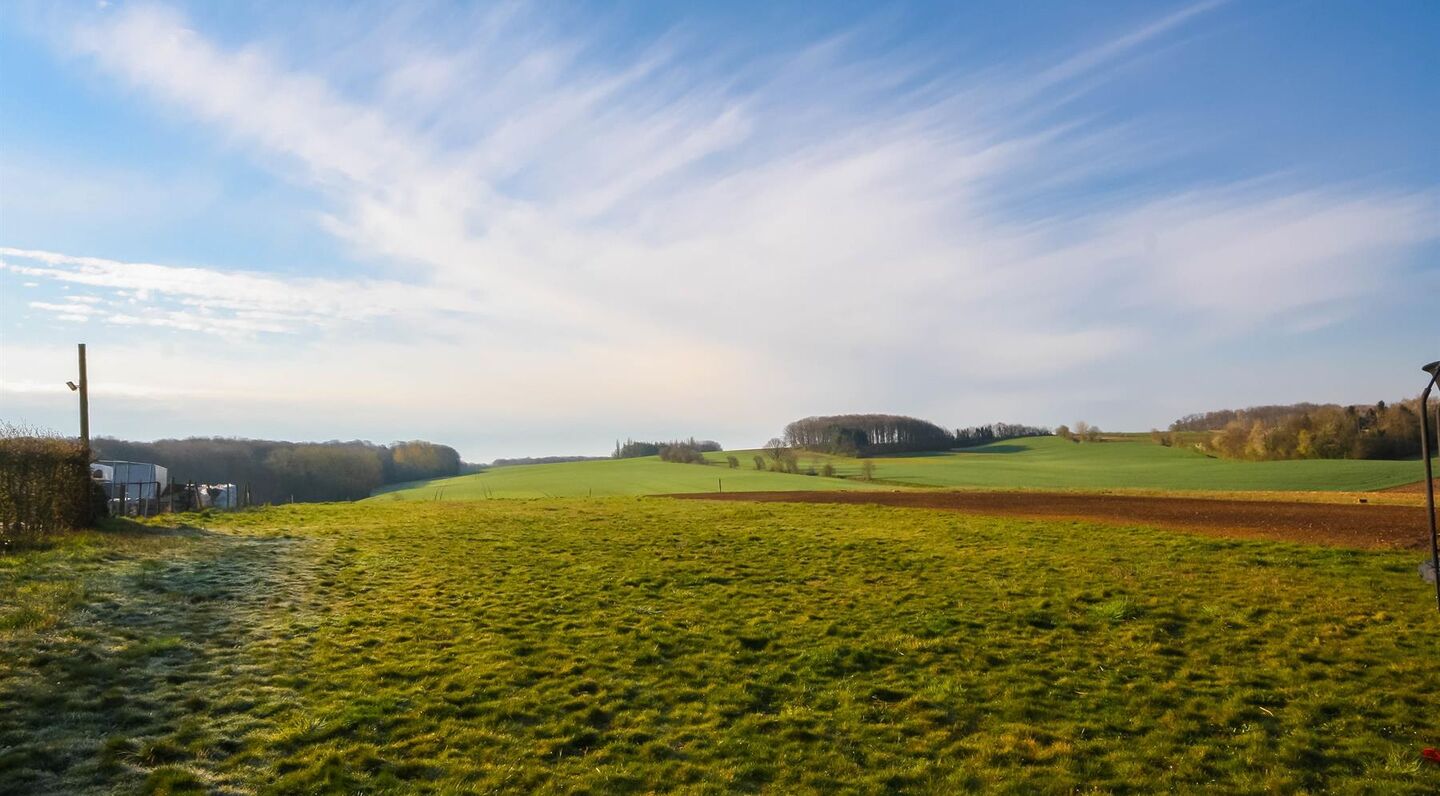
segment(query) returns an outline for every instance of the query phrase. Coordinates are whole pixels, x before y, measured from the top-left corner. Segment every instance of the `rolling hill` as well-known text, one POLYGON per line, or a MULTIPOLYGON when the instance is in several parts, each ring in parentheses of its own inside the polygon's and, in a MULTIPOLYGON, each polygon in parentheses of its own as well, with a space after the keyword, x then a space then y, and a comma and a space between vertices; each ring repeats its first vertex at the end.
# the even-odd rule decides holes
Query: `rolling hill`
POLYGON ((657 457, 502 467, 463 476, 392 486, 378 491, 370 500, 476 500, 490 498, 525 498, 634 495, 726 491, 769 491, 854 489, 877 488, 862 481, 758 471, 752 468, 751 454, 742 456, 742 469, 730 469, 723 464, 726 454, 719 454, 717 464, 710 466, 661 462, 657 457))
POLYGON ((728 491, 772 491, 927 487, 1069 489, 1114 489, 1125 488, 1198 491, 1369 491, 1415 482, 1421 475, 1418 461, 1320 460, 1249 462, 1212 458, 1192 450, 1163 447, 1145 440, 1121 438, 1106 442, 1077 444, 1049 436, 1004 441, 962 450, 872 458, 876 483, 859 481, 861 460, 822 454, 800 453, 801 468, 831 463, 840 477, 830 478, 755 471, 750 463, 755 451, 708 454, 716 466, 665 463, 654 457, 498 468, 477 474, 387 487, 370 499, 411 500, 451 500, 626 495, 728 491), (743 468, 732 470, 722 465, 727 455, 739 456, 743 468))
MULTIPOLYGON (((1236 461, 1209 457, 1194 450, 1165 447, 1135 438, 1079 444, 1051 436, 1008 440, 965 450, 873 458, 876 479, 898 485, 999 488, 1092 489, 1134 488, 1168 490, 1223 491, 1364 491, 1388 488, 1420 480, 1422 475, 1419 461, 1343 460, 1236 461)), ((858 460, 832 459, 840 475, 858 472, 858 460)))

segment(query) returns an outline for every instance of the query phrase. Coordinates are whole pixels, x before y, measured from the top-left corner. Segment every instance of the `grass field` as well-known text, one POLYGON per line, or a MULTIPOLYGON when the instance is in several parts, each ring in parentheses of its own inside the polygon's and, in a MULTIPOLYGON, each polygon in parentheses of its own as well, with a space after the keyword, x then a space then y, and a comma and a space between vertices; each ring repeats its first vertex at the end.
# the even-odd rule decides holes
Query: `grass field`
POLYGON ((753 468, 753 451, 737 454, 719 454, 715 464, 708 466, 662 462, 657 457, 502 467, 476 474, 383 488, 373 500, 477 500, 491 498, 594 497, 701 492, 876 488, 860 481, 758 471, 753 468), (742 468, 731 469, 723 463, 726 455, 742 456, 742 468))
POLYGON ((1077 444, 1051 436, 1006 441, 962 451, 876 459, 876 478, 895 483, 928 486, 1020 487, 1073 489, 1132 488, 1191 491, 1259 490, 1270 491, 1362 491, 1381 489, 1422 480, 1423 474, 1419 461, 1311 460, 1252 462, 1210 458, 1195 451, 1164 447, 1147 441, 1119 441, 1077 444))
POLYGON ((1365 492, 1419 481, 1423 475, 1418 461, 1320 460, 1249 462, 1209 458, 1195 451, 1167 448, 1139 438, 1082 444, 1046 437, 1014 440, 958 451, 871 458, 878 485, 858 481, 861 464, 857 459, 805 453, 798 455, 802 467, 832 463, 841 479, 754 471, 750 462, 757 450, 710 454, 711 467, 665 463, 654 457, 498 468, 478 474, 385 488, 380 494, 391 500, 464 500, 517 497, 635 495, 717 491, 719 478, 725 491, 771 491, 915 486, 919 487, 1069 489, 1128 489, 1166 491, 1365 492), (738 471, 723 467, 725 456, 736 455, 744 465, 738 471))
POLYGON ((963 792, 1161 791, 1433 793, 1440 789, 1440 768, 1420 762, 1420 747, 1440 745, 1440 621, 1411 554, 1306 547, 1075 523, 988 519, 918 509, 606 499, 296 506, 185 520, 196 527, 80 534, 52 549, 0 559, 0 789, 18 793, 152 792, 373 793, 444 792, 963 792))

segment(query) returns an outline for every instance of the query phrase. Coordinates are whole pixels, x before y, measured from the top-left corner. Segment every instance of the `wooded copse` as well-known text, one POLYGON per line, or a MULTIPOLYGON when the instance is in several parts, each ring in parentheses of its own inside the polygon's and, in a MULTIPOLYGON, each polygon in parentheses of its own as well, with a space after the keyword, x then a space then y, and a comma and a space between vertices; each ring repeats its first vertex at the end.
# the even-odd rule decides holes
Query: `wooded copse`
POLYGON ((784 429, 784 442, 790 447, 841 455, 865 455, 877 453, 905 452, 946 449, 953 446, 954 437, 951 432, 931 422, 907 416, 884 414, 848 414, 829 416, 813 416, 791 422, 784 429))
POLYGON ((249 491, 253 503, 308 502, 361 499, 381 485, 459 475, 460 455, 451 447, 423 441, 397 442, 387 446, 363 441, 311 443, 227 438, 164 439, 153 442, 137 442, 102 437, 93 440, 94 458, 155 463, 169 468, 171 480, 204 483, 233 483, 249 491))
POLYGON ((849 414, 843 415, 809 417, 792 422, 785 427, 783 443, 790 447, 839 455, 864 456, 875 454, 945 450, 955 447, 978 445, 1009 438, 1050 435, 1050 429, 1020 424, 1001 423, 957 429, 953 432, 932 422, 908 416, 885 414, 849 414))
MULTIPOLYGON (((1381 401, 1373 406, 1357 405, 1347 406, 1304 403, 1286 406, 1264 406, 1189 415, 1171 424, 1171 431, 1211 431, 1209 438, 1198 444, 1201 448, 1226 458, 1260 460, 1297 459, 1401 459, 1419 456, 1421 451, 1419 401, 1412 399, 1392 404, 1381 401)), ((1437 405, 1433 400, 1428 410, 1433 418, 1437 405)), ((1431 442, 1434 451, 1435 432, 1432 427, 1431 442)))

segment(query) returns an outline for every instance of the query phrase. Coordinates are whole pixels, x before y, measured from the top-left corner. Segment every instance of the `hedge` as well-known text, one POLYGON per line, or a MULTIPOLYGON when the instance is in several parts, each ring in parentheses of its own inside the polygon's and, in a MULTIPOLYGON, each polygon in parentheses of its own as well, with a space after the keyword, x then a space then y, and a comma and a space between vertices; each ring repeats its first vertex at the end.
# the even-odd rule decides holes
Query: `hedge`
POLYGON ((94 486, 90 478, 88 452, 78 442, 50 437, 4 433, 0 437, 0 553, 35 543, 55 532, 91 524, 96 516, 94 486))

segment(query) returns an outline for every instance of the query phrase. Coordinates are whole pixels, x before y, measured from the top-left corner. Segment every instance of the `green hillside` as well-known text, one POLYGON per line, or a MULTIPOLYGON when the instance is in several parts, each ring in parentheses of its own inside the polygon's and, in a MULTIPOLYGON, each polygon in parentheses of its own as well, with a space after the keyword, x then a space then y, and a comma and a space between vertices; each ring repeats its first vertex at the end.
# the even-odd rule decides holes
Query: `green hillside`
POLYGON ((708 466, 662 462, 656 457, 503 467, 475 474, 412 484, 400 484, 380 490, 370 500, 476 500, 490 498, 521 498, 636 495, 725 491, 784 491, 874 488, 864 482, 754 470, 750 455, 744 455, 741 469, 731 469, 723 464, 725 454, 720 454, 718 464, 708 466))
POLYGON ((455 500, 712 492, 723 486, 724 491, 785 491, 917 487, 1078 489, 1139 489, 1216 491, 1370 491, 1415 482, 1421 478, 1418 461, 1320 460, 1249 462, 1210 458, 1195 451, 1163 447, 1138 438, 1079 444, 1051 437, 1010 440, 965 450, 871 458, 876 485, 853 479, 861 473, 861 460, 822 454, 799 453, 801 468, 833 464, 840 479, 755 471, 751 462, 756 450, 709 454, 714 466, 666 463, 654 457, 498 468, 477 474, 390 487, 376 495, 382 499, 455 500), (736 455, 744 466, 736 471, 723 466, 726 455, 736 455))
MULTIPOLYGON (((1211 458, 1192 450, 1168 448, 1147 441, 1112 441, 1079 444, 1052 437, 1008 440, 962 451, 874 458, 876 479, 898 485, 1013 488, 1070 488, 1093 489, 1138 488, 1171 490, 1262 491, 1366 491, 1415 482, 1423 478, 1419 461, 1339 460, 1307 460, 1252 462, 1211 458)), ((858 472, 858 460, 833 460, 840 475, 858 472)))

